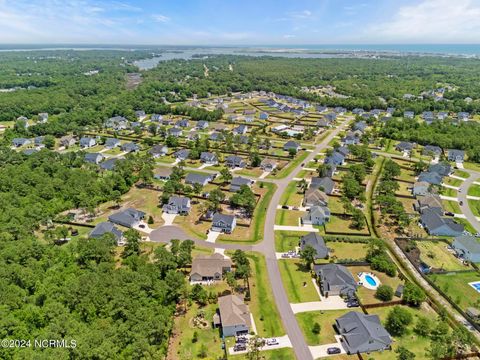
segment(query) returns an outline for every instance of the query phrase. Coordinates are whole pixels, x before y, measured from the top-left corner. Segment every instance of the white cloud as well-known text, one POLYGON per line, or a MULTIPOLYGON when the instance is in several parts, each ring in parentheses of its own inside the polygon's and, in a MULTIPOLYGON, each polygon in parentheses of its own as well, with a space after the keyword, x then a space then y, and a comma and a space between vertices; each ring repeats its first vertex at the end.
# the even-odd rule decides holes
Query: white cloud
POLYGON ((165 23, 170 21, 170 18, 164 15, 160 14, 155 14, 151 15, 152 19, 157 22, 161 23, 165 23))
POLYGON ((382 23, 368 27, 363 35, 367 38, 385 42, 407 42, 426 43, 430 42, 443 43, 453 42, 454 43, 477 43, 480 38, 480 0, 424 0, 417 4, 400 7, 394 17, 382 23))
POLYGON ((305 10, 301 11, 297 11, 288 13, 288 14, 291 18, 298 19, 304 19, 312 17, 313 13, 309 10, 305 10))
POLYGON ((285 39, 289 39, 297 37, 295 36, 297 35, 290 34, 287 34, 283 35, 284 40, 285 39))

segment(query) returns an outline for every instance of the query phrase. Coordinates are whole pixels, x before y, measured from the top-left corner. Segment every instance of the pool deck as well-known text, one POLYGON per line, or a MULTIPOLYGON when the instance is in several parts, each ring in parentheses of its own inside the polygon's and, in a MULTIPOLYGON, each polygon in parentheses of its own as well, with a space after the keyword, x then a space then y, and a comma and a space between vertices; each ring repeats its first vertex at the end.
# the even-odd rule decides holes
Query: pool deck
POLYGON ((371 290, 375 290, 379 287, 381 283, 380 281, 374 274, 370 273, 359 273, 358 276, 360 280, 359 285, 371 290), (373 285, 372 283, 372 279, 374 283, 373 285))

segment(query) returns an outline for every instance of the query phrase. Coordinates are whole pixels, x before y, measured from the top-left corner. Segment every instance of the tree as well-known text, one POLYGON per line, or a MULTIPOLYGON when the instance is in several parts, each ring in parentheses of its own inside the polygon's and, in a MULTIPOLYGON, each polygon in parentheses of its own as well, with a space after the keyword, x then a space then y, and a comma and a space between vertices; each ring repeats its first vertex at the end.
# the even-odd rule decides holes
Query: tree
POLYGON ((255 195, 248 185, 241 185, 240 190, 230 197, 230 202, 232 206, 236 207, 240 207, 244 208, 247 214, 251 215, 256 205, 256 199, 255 195))
POLYGON ((155 263, 159 271, 161 277, 163 277, 171 270, 177 269, 177 264, 175 256, 166 249, 166 248, 162 246, 155 249, 155 263))
POLYGON ((395 306, 389 313, 386 320, 385 328, 391 335, 396 336, 401 336, 405 334, 407 330, 408 325, 412 322, 413 318, 412 314, 406 309, 399 306, 395 306))
POLYGON ((198 354, 199 358, 206 358, 208 355, 208 349, 205 343, 202 343, 199 350, 198 354))
POLYGON ((409 282, 405 285, 403 295, 403 301, 408 304, 412 306, 416 306, 416 307, 420 306, 422 302, 426 301, 426 294, 421 288, 414 284, 410 282, 409 282))
POLYGON ((165 144, 169 147, 174 147, 172 148, 178 147, 179 141, 177 137, 170 135, 165 139, 165 144))
POLYGON ((232 255, 232 259, 235 264, 236 268, 235 273, 235 277, 238 279, 243 279, 245 284, 247 284, 248 289, 249 287, 249 278, 251 275, 251 271, 250 262, 248 258, 245 253, 241 250, 235 250, 234 254, 232 255))
POLYGON ((312 333, 316 334, 316 335, 320 334, 321 330, 321 325, 317 322, 315 322, 312 328, 312 333))
POLYGON ((416 356, 415 355, 415 354, 403 346, 399 346, 395 351, 396 354, 397 352, 397 360, 414 360, 416 356))
POLYGON ((229 169, 225 167, 221 169, 220 172, 221 177, 224 183, 226 183, 232 180, 232 175, 229 169))
POLYGON ((317 169, 317 174, 318 172, 319 177, 327 177, 329 172, 331 169, 331 165, 329 164, 320 164, 317 169))
POLYGON ((190 240, 185 240, 180 243, 178 251, 176 258, 177 266, 180 268, 184 268, 188 265, 192 263, 192 252, 195 247, 194 241, 190 240))
POLYGON ((219 188, 212 190, 209 195, 208 200, 210 204, 209 208, 214 211, 218 209, 220 204, 225 200, 225 193, 218 189, 219 188))
POLYGON ((375 295, 376 298, 382 301, 391 301, 393 297, 394 293, 393 288, 388 285, 383 285, 385 284, 381 285, 377 288, 375 295))
POLYGON ((310 245, 306 245, 300 252, 300 257, 303 261, 306 268, 310 269, 312 264, 313 264, 317 255, 317 252, 315 248, 314 248, 310 245))
POLYGON ((232 292, 234 291, 237 285, 237 284, 234 273, 230 271, 225 274, 225 277, 226 281, 232 292))
POLYGON ((256 167, 260 166, 262 160, 257 151, 254 152, 250 153, 250 164, 252 167, 256 167))
POLYGON ((357 229, 362 229, 365 227, 366 223, 365 217, 363 213, 360 209, 354 208, 353 207, 352 214, 352 226, 357 229))
POLYGON ((54 149, 55 145, 55 137, 51 135, 46 135, 44 138, 43 143, 47 149, 54 149))
POLYGON ((137 230, 133 229, 129 229, 124 233, 125 241, 126 239, 126 244, 123 252, 122 255, 123 259, 133 255, 140 255, 141 251, 140 246, 141 235, 140 234, 137 230))
POLYGON ((248 348, 247 359, 250 360, 259 360, 260 358, 260 350, 265 344, 265 340, 257 335, 254 336, 248 339, 248 348))
POLYGON ((414 332, 418 335, 423 337, 427 337, 430 335, 432 328, 432 323, 430 319, 424 316, 419 316, 417 320, 414 328, 414 332))

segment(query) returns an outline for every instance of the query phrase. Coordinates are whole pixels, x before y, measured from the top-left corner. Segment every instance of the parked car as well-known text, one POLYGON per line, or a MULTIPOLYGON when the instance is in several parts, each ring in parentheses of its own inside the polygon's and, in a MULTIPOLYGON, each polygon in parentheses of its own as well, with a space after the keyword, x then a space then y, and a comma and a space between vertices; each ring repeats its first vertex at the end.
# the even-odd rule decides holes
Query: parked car
POLYGON ((338 347, 330 347, 328 348, 327 349, 327 354, 331 355, 332 354, 339 354, 341 353, 341 349, 338 347))
POLYGON ((347 307, 350 308, 355 307, 359 307, 359 302, 355 300, 354 301, 350 301, 347 303, 347 307))
POLYGON ((445 212, 445 216, 454 216, 454 213, 450 212, 446 211, 448 212, 445 212))
POLYGON ((269 346, 277 345, 280 343, 276 340, 278 339, 273 338, 272 339, 268 339, 266 340, 266 344, 269 346))
POLYGON ((238 337, 236 339, 236 343, 245 343, 247 342, 247 338, 243 336, 238 337))
POLYGON ((235 352, 238 351, 245 351, 247 349, 246 345, 242 344, 236 344, 233 349, 235 352))
POLYGON ((282 209, 289 209, 289 206, 285 205, 282 205, 282 209))
POLYGON ((459 201, 459 203, 462 207, 463 205, 463 201, 459 201))

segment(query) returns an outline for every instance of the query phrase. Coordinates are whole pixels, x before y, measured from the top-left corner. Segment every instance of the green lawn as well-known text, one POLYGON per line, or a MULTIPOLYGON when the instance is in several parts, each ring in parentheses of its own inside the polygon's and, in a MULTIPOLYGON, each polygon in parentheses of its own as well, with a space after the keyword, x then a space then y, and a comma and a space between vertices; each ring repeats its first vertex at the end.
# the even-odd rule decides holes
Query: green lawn
POLYGON ((251 293, 251 300, 249 303, 250 310, 254 317, 258 333, 260 336, 265 337, 282 336, 285 334, 278 310, 277 310, 268 278, 265 259, 261 254, 251 252, 253 253, 247 253, 248 257, 251 261, 252 275, 250 283, 251 293))
POLYGON ((473 227, 467 219, 459 218, 455 218, 455 221, 464 225, 465 229, 466 230, 473 234, 477 233, 476 232, 475 228, 473 227))
MULTIPOLYGON (((295 355, 293 349, 289 348, 280 348, 282 349, 278 349, 266 351, 261 351, 261 359, 264 360, 290 360, 295 359, 295 355)), ((233 355, 235 356, 230 355, 229 354, 228 359, 239 360, 246 360, 248 359, 247 355, 243 354, 244 355, 233 355)))
POLYGON ((298 246, 300 237, 304 235, 308 234, 308 232, 284 231, 275 231, 275 250, 278 252, 286 252, 294 249, 298 246))
POLYGON ((476 217, 480 216, 480 201, 476 200, 468 200, 468 204, 471 210, 476 217))
POLYGON ((454 178, 449 177, 445 177, 443 180, 443 184, 444 182, 445 184, 457 187, 462 186, 460 185, 464 182, 462 180, 454 178))
MULTIPOLYGON (((427 309, 424 308, 418 309, 400 305, 402 307, 408 310, 413 315, 413 321, 407 328, 407 333, 400 337, 394 337, 394 340, 391 351, 375 352, 374 360, 396 360, 397 358, 395 351, 400 345, 415 353, 415 360, 426 360, 430 358, 426 354, 430 344, 430 339, 416 335, 413 330, 419 316, 425 316, 429 318, 433 321, 437 316, 435 312, 429 308, 427 309)), ((388 314, 393 307, 385 307, 381 308, 369 309, 367 313, 378 315, 382 323, 385 324, 388 314)))
POLYGON ((459 177, 465 178, 466 179, 470 177, 470 174, 467 172, 459 169, 454 171, 454 175, 458 176, 459 177))
POLYGON ((331 250, 330 258, 339 259, 347 259, 362 260, 365 258, 367 250, 366 244, 360 243, 354 243, 335 241, 335 242, 331 241, 326 243, 327 247, 331 250))
POLYGON ((463 270, 467 269, 453 254, 446 249, 447 244, 441 241, 436 242, 426 241, 417 241, 417 246, 421 253, 421 260, 425 263, 432 267, 447 270, 463 270))
POLYGON ((308 155, 309 153, 305 151, 300 151, 294 159, 293 159, 284 167, 274 175, 270 175, 266 178, 273 178, 280 179, 284 178, 289 175, 292 170, 297 166, 303 162, 308 155))
POLYGON ((480 185, 473 184, 468 190, 468 195, 479 197, 480 197, 480 185))
POLYGON ((480 281, 480 275, 475 272, 467 273, 448 274, 440 275, 429 275, 430 279, 434 282, 464 310, 470 306, 475 306, 475 304, 480 298, 480 294, 469 285, 468 282, 480 281))
POLYGON ((445 196, 450 197, 456 198, 458 195, 458 194, 457 190, 450 188, 449 188, 444 187, 440 188, 440 193, 445 196))
POLYGON ((329 222, 325 224, 326 232, 333 233, 349 233, 353 235, 357 235, 362 234, 369 235, 367 224, 363 229, 358 230, 351 227, 352 222, 350 218, 348 217, 332 216, 329 222))
POLYGON ((320 312, 321 311, 299 313, 295 315, 299 325, 306 339, 308 345, 312 346, 332 343, 336 341, 335 336, 336 332, 333 325, 334 325, 336 319, 349 311, 347 310, 331 310, 320 312), (312 328, 315 323, 319 324, 321 328, 320 334, 316 334, 312 332, 312 328))
POLYGON ((328 206, 329 208, 332 213, 343 214, 345 210, 341 201, 339 197, 331 196, 330 196, 328 200, 328 206))
POLYGON ((288 185, 280 200, 280 205, 299 206, 301 206, 303 199, 303 195, 298 193, 299 187, 297 187, 298 182, 297 181, 293 181, 288 184, 288 185))
POLYGON ((457 214, 461 214, 462 212, 461 210, 458 202, 449 200, 442 200, 442 203, 445 211, 450 212, 457 214))
POLYGON ((319 296, 312 282, 312 277, 310 271, 304 268, 304 267, 300 260, 279 260, 279 266, 282 279, 290 303, 295 303, 319 301, 319 296), (306 286, 302 285, 306 282, 306 286))
POLYGON ((472 170, 480 172, 480 164, 477 163, 465 162, 463 164, 466 169, 472 170))
POLYGON ((276 215, 275 224, 277 225, 298 226, 299 226, 299 218, 300 218, 306 214, 306 212, 293 210, 289 210, 279 209, 280 210, 276 210, 276 215))

